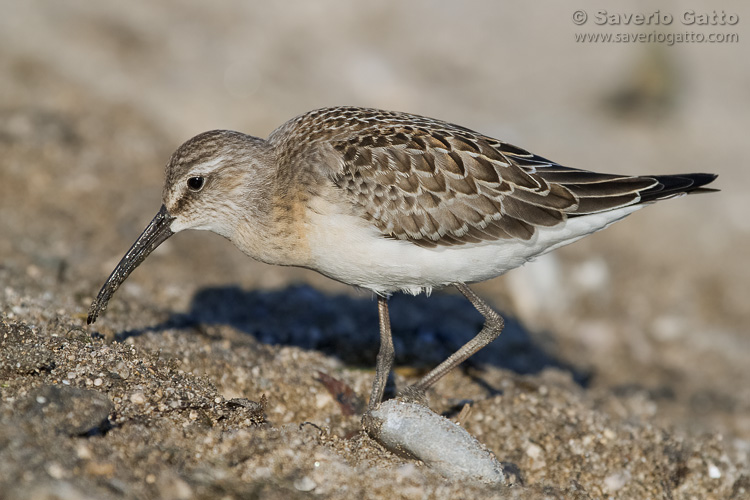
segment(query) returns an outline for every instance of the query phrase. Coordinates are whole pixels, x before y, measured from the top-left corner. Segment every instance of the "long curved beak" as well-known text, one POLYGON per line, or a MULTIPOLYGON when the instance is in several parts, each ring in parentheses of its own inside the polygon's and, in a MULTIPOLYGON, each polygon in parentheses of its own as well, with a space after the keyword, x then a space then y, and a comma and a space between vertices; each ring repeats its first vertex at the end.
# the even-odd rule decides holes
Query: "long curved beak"
POLYGON ((91 324, 95 322, 99 314, 105 310, 110 299, 115 292, 136 267, 142 263, 148 255, 167 239, 174 234, 170 227, 174 217, 169 214, 166 208, 163 204, 159 211, 153 219, 120 261, 100 290, 97 297, 90 307, 86 324, 91 324))

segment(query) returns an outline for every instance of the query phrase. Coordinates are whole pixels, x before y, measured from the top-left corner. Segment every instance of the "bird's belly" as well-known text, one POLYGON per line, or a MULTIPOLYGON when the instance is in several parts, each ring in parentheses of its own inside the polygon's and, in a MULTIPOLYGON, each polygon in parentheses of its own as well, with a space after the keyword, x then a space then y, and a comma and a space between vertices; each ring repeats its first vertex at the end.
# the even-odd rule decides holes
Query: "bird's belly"
POLYGON ((641 206, 632 206, 605 213, 573 218, 551 228, 538 228, 531 240, 501 239, 481 243, 427 248, 418 246, 408 241, 386 238, 372 225, 357 216, 334 214, 311 214, 309 219, 308 242, 312 258, 307 266, 335 280, 384 294, 400 291, 415 294, 455 283, 469 283, 483 281, 500 275, 523 264, 537 256, 599 230, 637 210, 641 206))

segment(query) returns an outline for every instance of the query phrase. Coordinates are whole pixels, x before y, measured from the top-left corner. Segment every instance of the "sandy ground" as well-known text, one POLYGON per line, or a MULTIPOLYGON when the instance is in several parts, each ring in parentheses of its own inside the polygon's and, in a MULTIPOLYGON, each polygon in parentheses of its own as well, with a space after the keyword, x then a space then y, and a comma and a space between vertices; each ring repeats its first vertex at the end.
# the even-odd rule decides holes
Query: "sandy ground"
MULTIPOLYGON (((737 13, 737 25, 687 26, 680 22, 683 12, 670 3, 611 4, 609 13, 670 12, 676 18, 671 26, 596 26, 597 1, 572 6, 479 2, 119 2, 49 1, 0 3, 0 497, 12 499, 137 498, 472 498, 750 498, 750 284, 749 159, 746 143, 750 119, 749 5, 738 2, 696 2, 695 11, 737 13), (359 413, 369 391, 377 345, 376 303, 372 297, 305 270, 270 267, 247 259, 219 236, 199 233, 179 234, 165 244, 124 284, 99 322, 86 328, 85 312, 105 278, 159 206, 163 167, 172 150, 193 134, 213 128, 235 129, 262 136, 299 112, 336 103, 404 110, 446 119, 504 139, 571 166, 625 173, 717 172, 722 193, 678 199, 649 208, 602 232, 475 289, 509 320, 499 341, 429 391, 430 408, 455 420, 467 402, 472 409, 462 424, 515 472, 517 485, 497 489, 445 479, 421 463, 392 455, 361 432, 359 413), (574 33, 650 33, 656 31, 739 34, 733 44, 575 43, 574 33), (579 7, 589 14, 587 25, 575 26, 571 16, 579 7)), ((397 354, 396 384, 401 388, 440 361, 481 327, 481 318, 461 296, 450 290, 429 297, 393 297, 392 316, 397 354)))

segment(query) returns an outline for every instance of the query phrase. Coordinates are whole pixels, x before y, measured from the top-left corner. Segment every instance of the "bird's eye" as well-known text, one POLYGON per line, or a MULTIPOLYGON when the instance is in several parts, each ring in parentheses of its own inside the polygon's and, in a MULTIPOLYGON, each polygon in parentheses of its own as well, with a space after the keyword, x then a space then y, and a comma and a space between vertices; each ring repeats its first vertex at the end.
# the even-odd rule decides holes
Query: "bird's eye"
POLYGON ((200 191, 203 187, 205 182, 205 178, 201 176, 192 177, 188 178, 187 183, 188 188, 193 191, 200 191))

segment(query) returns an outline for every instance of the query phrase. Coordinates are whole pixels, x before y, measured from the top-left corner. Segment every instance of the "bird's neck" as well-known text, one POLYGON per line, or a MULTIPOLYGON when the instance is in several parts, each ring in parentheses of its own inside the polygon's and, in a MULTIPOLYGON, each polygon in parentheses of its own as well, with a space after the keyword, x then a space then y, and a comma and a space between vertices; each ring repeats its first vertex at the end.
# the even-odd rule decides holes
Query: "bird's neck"
POLYGON ((290 172, 274 158, 272 163, 276 168, 262 169, 252 173, 253 193, 249 193, 247 198, 252 201, 248 210, 242 211, 244 218, 235 225, 233 233, 227 236, 239 249, 249 256, 266 263, 280 265, 307 266, 309 259, 309 252, 306 233, 308 203, 310 194, 303 183, 294 182, 292 178, 295 172, 290 172))

